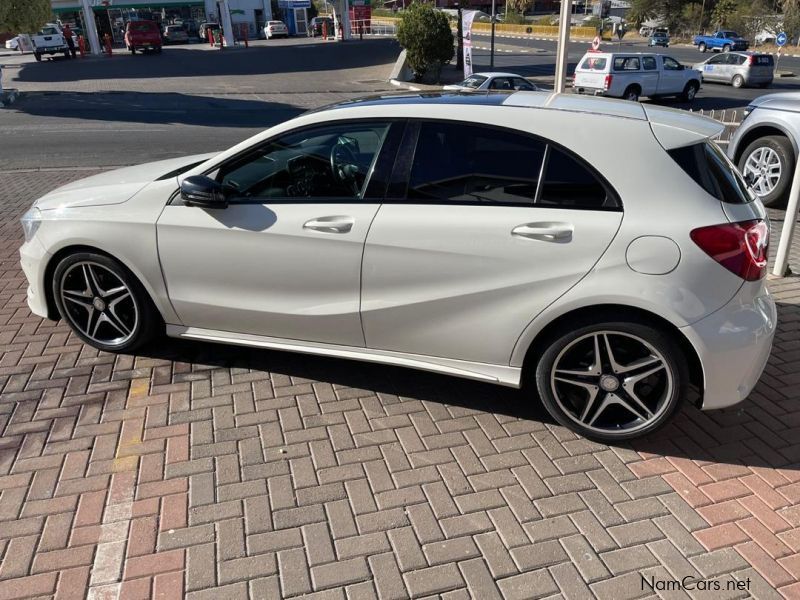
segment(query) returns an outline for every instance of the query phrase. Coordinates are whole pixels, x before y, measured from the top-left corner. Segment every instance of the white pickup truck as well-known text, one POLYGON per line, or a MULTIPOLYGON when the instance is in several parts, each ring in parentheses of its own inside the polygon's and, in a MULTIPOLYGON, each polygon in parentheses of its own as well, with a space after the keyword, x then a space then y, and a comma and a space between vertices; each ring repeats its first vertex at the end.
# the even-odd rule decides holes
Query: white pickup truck
POLYGON ((68 58, 70 57, 70 52, 67 44, 60 27, 55 24, 47 24, 35 35, 31 36, 34 56, 37 61, 41 61, 43 55, 46 54, 50 55, 61 54, 68 58))
POLYGON ((577 93, 608 96, 638 101, 641 96, 651 97, 676 96, 687 102, 691 102, 700 88, 702 79, 700 71, 686 67, 670 56, 657 54, 589 51, 579 62, 576 68, 572 90, 577 93))

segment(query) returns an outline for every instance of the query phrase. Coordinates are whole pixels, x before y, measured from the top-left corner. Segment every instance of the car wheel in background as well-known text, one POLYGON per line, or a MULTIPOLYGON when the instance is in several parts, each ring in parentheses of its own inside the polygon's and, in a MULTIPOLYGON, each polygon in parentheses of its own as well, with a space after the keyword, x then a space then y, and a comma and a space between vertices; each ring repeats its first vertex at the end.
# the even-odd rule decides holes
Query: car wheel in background
POLYGON ((56 267, 53 280, 53 295, 60 315, 70 326, 79 338, 91 346, 105 351, 128 352, 140 347, 155 335, 160 319, 152 302, 140 282, 116 261, 105 255, 89 252, 80 252, 68 256, 60 261, 56 267))
POLYGON ((754 141, 747 146, 738 161, 738 167, 765 206, 772 208, 780 208, 785 206, 787 202, 795 166, 795 160, 794 150, 789 139, 783 136, 765 136, 754 141))
POLYGON ((731 51, 731 47, 729 44, 725 44, 722 49, 723 51, 723 52, 727 53, 731 51))
POLYGON ((40 53, 34 53, 35 60, 38 62, 41 62, 42 58, 40 53))
POLYGON ((743 76, 737 74, 733 78, 731 82, 731 85, 735 88, 740 88, 744 86, 745 81, 743 76))
POLYGON ((639 87, 634 85, 630 85, 625 91, 623 95, 623 99, 635 102, 639 100, 640 95, 641 91, 639 87))
POLYGON ((694 99, 699 88, 698 82, 690 81, 686 85, 682 94, 681 95, 681 99, 686 102, 692 102, 694 99))
POLYGON ((670 336, 644 322, 603 321, 576 327, 574 323, 564 326, 550 338, 536 368, 536 386, 544 406, 556 421, 581 435, 598 441, 611 442, 634 438, 652 432, 666 423, 678 407, 688 388, 688 367, 684 355, 670 336))
POLYGON ((700 43, 698 46, 698 48, 701 53, 705 53, 707 51, 707 47, 705 43, 700 43))
POLYGON ((129 49, 131 54, 135 56, 136 50, 134 46, 130 46, 129 49))

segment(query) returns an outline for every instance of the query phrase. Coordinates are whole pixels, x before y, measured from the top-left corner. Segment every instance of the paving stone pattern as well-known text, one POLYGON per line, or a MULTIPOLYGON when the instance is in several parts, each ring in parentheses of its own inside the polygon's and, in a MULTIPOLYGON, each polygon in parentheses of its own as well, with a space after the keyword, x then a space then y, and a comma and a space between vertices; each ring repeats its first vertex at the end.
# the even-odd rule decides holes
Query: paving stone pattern
POLYGON ((687 407, 663 433, 633 446, 611 447, 589 442, 550 422, 538 405, 517 391, 395 368, 289 354, 164 340, 140 356, 108 355, 85 347, 65 326, 33 318, 25 305, 25 281, 18 265, 19 217, 37 195, 88 172, 0 174, 0 599, 37 597, 76 598, 382 598, 711 598, 800 598, 800 279, 791 278, 770 284, 780 303, 780 330, 767 371, 749 400, 732 410, 705 414, 687 407), (653 591, 641 581, 666 582, 687 576, 721 582, 723 591, 653 591), (750 589, 727 589, 730 580, 750 589))

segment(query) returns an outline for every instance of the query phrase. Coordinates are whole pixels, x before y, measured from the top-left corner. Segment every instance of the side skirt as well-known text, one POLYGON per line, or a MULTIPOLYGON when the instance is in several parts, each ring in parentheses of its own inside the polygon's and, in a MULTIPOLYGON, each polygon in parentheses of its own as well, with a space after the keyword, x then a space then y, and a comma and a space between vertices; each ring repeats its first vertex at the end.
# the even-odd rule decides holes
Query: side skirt
POLYGON ((389 351, 319 343, 213 330, 175 325, 166 325, 166 334, 171 337, 209 341, 221 343, 335 357, 347 359, 386 364, 417 369, 470 379, 483 381, 511 387, 520 388, 521 369, 516 367, 402 353, 389 351))

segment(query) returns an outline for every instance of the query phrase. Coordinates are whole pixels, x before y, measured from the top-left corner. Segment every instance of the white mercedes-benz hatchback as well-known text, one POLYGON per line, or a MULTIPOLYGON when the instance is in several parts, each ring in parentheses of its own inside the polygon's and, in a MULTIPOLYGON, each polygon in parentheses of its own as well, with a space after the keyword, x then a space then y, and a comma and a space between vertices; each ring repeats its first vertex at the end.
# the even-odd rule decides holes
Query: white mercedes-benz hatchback
POLYGON ((532 92, 509 94, 424 94, 372 98, 335 105, 278 125, 220 154, 189 157, 108 172, 64 186, 39 199, 23 218, 26 240, 20 251, 31 311, 43 317, 65 319, 83 341, 103 351, 131 352, 163 331, 170 336, 375 361, 530 389, 558 422, 590 438, 611 441, 647 434, 666 422, 683 400, 696 401, 704 410, 725 407, 745 399, 757 381, 770 354, 777 312, 764 283, 769 228, 763 207, 712 140, 722 129, 716 122, 671 109, 612 100, 532 92))

